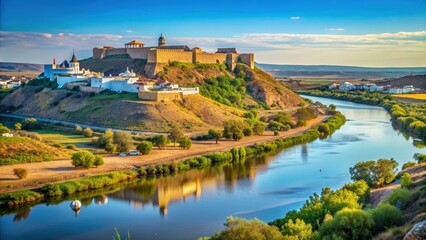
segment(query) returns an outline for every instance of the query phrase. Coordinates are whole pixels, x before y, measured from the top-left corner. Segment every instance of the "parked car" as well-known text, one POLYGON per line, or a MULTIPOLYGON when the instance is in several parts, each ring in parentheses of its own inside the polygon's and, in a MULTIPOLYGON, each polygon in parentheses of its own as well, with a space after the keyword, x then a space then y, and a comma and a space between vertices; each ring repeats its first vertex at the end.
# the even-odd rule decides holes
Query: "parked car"
POLYGON ((119 154, 119 156, 124 157, 128 156, 127 155, 127 153, 123 152, 119 154))
POLYGON ((135 155, 140 155, 140 152, 136 150, 131 150, 133 151, 129 151, 128 155, 137 156, 135 155))

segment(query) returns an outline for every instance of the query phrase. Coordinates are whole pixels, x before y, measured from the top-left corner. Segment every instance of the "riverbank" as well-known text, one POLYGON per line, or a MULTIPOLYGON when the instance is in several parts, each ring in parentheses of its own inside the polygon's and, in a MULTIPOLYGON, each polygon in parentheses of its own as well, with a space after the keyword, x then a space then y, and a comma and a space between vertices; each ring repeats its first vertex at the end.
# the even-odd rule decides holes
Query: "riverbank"
POLYGON ((194 141, 191 149, 187 150, 182 150, 177 147, 171 147, 161 150, 155 149, 148 155, 120 157, 115 155, 111 155, 104 158, 105 164, 98 168, 93 168, 86 170, 73 167, 70 160, 65 160, 13 165, 0 167, 0 193, 4 193, 27 189, 32 189, 40 187, 47 183, 58 182, 68 180, 72 180, 122 170, 134 169, 143 166, 159 164, 175 161, 178 162, 189 158, 214 152, 228 151, 233 148, 251 146, 257 143, 269 142, 302 134, 314 126, 329 119, 330 116, 321 116, 309 121, 306 126, 290 130, 286 132, 282 132, 280 136, 275 136, 272 131, 265 131, 264 135, 246 137, 239 141, 226 140, 222 140, 217 144, 213 141, 194 141), (18 180, 13 174, 13 169, 19 166, 25 166, 28 170, 28 179, 18 180))
POLYGON ((302 90, 297 93, 311 96, 328 98, 370 105, 383 107, 391 116, 392 125, 397 129, 404 133, 408 134, 414 138, 422 139, 423 142, 426 142, 426 116, 424 112, 426 108, 426 103, 399 102, 392 99, 391 95, 376 93, 371 93, 360 91, 360 92, 313 90, 302 90))

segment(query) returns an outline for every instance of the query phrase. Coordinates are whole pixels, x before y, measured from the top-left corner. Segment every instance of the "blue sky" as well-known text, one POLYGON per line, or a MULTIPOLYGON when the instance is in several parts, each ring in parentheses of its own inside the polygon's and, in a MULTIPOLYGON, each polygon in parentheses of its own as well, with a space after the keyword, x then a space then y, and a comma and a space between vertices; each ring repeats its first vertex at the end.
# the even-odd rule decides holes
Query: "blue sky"
POLYGON ((199 1, 190 0, 176 1, 136 1, 124 0, 120 1, 104 0, 89 1, 85 0, 63 1, 54 1, 42 0, 36 1, 0 0, 0 61, 11 61, 43 63, 54 57, 61 58, 69 55, 74 47, 79 58, 89 57, 92 47, 106 45, 120 46, 128 40, 138 39, 154 46, 156 39, 161 32, 165 35, 169 44, 186 44, 191 47, 198 46, 211 51, 218 47, 236 47, 242 51, 254 52, 256 61, 266 63, 299 64, 328 64, 370 66, 426 66, 426 0, 331 0, 263 1, 255 0, 235 1, 231 0, 199 1))

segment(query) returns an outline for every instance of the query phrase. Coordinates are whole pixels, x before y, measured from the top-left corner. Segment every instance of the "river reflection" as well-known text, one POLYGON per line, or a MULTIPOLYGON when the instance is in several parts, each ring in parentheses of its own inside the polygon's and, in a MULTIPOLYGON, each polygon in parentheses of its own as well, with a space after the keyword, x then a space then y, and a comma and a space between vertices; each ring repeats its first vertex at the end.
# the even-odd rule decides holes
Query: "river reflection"
POLYGON ((236 164, 197 170, 151 179, 139 179, 100 189, 86 192, 63 198, 55 198, 14 209, 0 211, 0 239, 111 239, 115 227, 125 236, 129 230, 132 239, 196 239, 201 236, 209 236, 222 229, 227 216, 250 218, 258 218, 264 221, 270 221, 285 214, 289 210, 299 208, 312 193, 319 192, 323 187, 340 188, 350 177, 348 170, 355 162, 383 158, 394 158, 401 164, 410 161, 415 152, 426 153, 423 143, 414 141, 393 129, 390 123, 390 116, 381 108, 321 98, 312 98, 327 105, 333 103, 344 113, 348 120, 344 126, 329 138, 283 150, 275 154, 258 159, 251 159, 242 164, 236 164), (82 206, 79 214, 76 218, 69 206, 73 199, 80 199, 82 206))

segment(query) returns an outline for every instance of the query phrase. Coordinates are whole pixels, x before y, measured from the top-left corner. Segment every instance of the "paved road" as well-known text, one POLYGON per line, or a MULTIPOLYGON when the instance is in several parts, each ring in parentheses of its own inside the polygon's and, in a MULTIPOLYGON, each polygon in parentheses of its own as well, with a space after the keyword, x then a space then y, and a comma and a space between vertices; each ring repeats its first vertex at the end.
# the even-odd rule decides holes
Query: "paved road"
POLYGON ((36 118, 38 121, 47 123, 60 124, 65 126, 76 127, 77 125, 82 127, 83 128, 90 128, 93 130, 102 132, 108 129, 112 129, 114 131, 121 131, 128 132, 134 134, 142 134, 150 136, 160 135, 164 135, 168 133, 160 132, 141 131, 133 130, 129 130, 113 128, 108 127, 94 126, 79 123, 60 120, 45 118, 44 118, 29 116, 10 114, 0 114, 0 116, 4 117, 8 117, 21 119, 30 118, 36 118))

